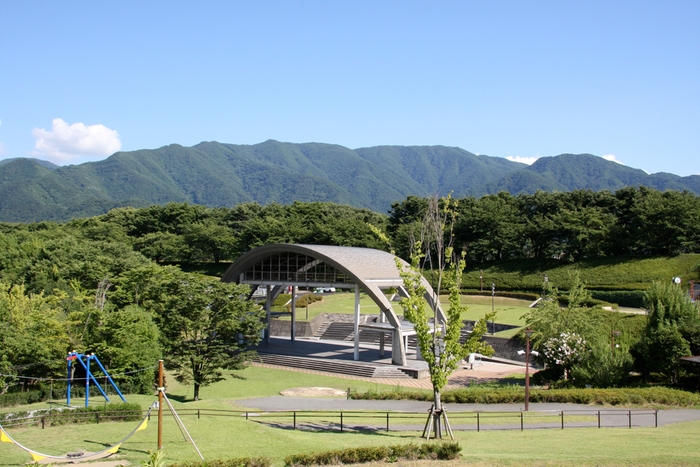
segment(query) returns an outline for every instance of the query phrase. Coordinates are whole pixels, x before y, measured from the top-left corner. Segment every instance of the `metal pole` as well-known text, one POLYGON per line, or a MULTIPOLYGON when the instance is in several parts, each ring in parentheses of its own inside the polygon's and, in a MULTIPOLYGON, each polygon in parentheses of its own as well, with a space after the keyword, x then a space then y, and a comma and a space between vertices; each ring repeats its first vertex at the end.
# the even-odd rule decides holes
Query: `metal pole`
POLYGON ((266 303, 265 307, 266 311, 266 316, 265 341, 266 345, 270 343, 271 323, 271 314, 272 300, 271 293, 272 289, 270 285, 266 285, 266 303))
POLYGON ((353 358, 356 362, 360 359, 359 352, 359 348, 360 338, 359 334, 360 306, 360 290, 358 285, 356 283, 355 288, 354 316, 354 353, 353 358))
POLYGON ((71 354, 69 354, 67 368, 67 406, 70 406, 71 401, 72 379, 72 361, 71 354))
POLYGON ((164 383, 163 364, 163 360, 159 360, 158 369, 158 419, 157 442, 158 450, 161 451, 163 447, 162 435, 163 421, 163 399, 164 383))
POLYGON ((529 411, 529 373, 530 351, 530 333, 526 332, 526 364, 525 387, 525 411, 529 411))
MULTIPOLYGON (((492 283, 492 315, 495 314, 495 283, 492 283)), ((491 335, 495 334, 495 324, 493 319, 492 318, 492 322, 491 335)))

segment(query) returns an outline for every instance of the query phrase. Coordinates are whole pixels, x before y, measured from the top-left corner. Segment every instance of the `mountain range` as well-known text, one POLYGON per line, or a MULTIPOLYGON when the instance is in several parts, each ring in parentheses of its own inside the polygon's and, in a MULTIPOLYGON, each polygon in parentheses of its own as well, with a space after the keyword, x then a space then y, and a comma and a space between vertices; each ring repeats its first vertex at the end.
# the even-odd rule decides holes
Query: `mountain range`
POLYGON ((155 149, 116 153, 102 161, 60 167, 38 159, 20 158, 0 160, 0 222, 63 221, 102 214, 115 207, 128 206, 140 207, 171 202, 185 202, 213 207, 230 206, 244 202, 273 203, 290 203, 294 201, 329 201, 386 212, 393 202, 402 200, 411 195, 423 197, 453 193, 454 197, 477 196, 506 190, 514 194, 543 191, 569 191, 577 189, 610 190, 641 185, 660 190, 687 190, 700 194, 700 175, 684 177, 666 173, 651 174, 588 154, 565 154, 553 157, 542 157, 530 166, 501 158, 474 154, 460 148, 440 146, 382 146, 354 149, 332 144, 316 143, 295 144, 270 140, 256 145, 240 145, 204 142, 188 148, 175 144, 155 149))

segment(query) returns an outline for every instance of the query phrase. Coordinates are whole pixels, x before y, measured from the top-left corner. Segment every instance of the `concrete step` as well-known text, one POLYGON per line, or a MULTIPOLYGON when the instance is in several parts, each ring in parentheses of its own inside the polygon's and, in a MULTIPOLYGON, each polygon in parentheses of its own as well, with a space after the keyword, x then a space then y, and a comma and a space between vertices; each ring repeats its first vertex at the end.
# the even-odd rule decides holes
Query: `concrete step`
POLYGON ((346 361, 317 359, 304 357, 291 356, 258 352, 259 362, 274 365, 283 366, 335 373, 372 378, 376 369, 375 365, 370 365, 362 363, 346 361))

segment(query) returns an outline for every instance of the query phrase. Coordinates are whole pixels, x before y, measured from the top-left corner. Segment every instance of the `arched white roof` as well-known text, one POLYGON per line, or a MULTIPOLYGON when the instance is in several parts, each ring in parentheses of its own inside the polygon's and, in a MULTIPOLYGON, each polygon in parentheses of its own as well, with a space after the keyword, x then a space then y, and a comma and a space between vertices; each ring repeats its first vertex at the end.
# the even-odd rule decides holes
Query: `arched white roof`
MULTIPOLYGON (((223 277, 222 281, 262 285, 292 285, 314 287, 324 286, 347 287, 358 285, 360 289, 367 293, 386 315, 390 323, 397 329, 401 329, 401 324, 383 290, 393 287, 403 290, 403 282, 400 276, 394 255, 383 251, 369 248, 320 245, 283 244, 272 244, 256 248, 242 255, 228 268, 223 277)), ((428 295, 432 296, 432 289, 427 281, 423 279, 428 295)), ((406 262, 399 259, 400 264, 409 267, 406 262)))

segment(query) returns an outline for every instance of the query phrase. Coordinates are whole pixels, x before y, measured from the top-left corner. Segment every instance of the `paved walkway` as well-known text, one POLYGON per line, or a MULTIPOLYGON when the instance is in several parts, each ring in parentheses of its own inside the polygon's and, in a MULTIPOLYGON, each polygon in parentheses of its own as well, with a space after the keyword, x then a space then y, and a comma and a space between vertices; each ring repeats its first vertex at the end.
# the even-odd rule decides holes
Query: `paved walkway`
MULTIPOLYGON (((700 421, 700 409, 677 409, 659 410, 657 419, 653 409, 636 409, 620 407, 602 407, 578 404, 530 403, 531 416, 535 414, 552 417, 552 422, 539 422, 535 425, 530 424, 529 428, 560 427, 560 413, 565 412, 566 427, 582 426, 597 426, 597 412, 601 413, 602 427, 629 427, 631 411, 632 427, 644 426, 651 427, 691 421, 700 421), (576 420, 588 416, 588 421, 576 420)), ((348 400, 344 398, 324 398, 275 396, 270 397, 236 400, 237 405, 260 411, 381 411, 417 413, 427 413, 431 406, 430 402, 402 400, 348 400)), ((519 423, 516 419, 524 409, 524 404, 445 404, 448 413, 456 414, 460 412, 480 412, 485 418, 490 413, 514 413, 510 423, 492 424, 492 428, 509 429, 520 428, 519 423)))

